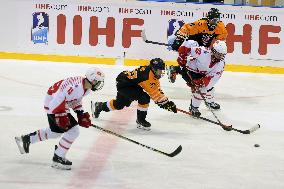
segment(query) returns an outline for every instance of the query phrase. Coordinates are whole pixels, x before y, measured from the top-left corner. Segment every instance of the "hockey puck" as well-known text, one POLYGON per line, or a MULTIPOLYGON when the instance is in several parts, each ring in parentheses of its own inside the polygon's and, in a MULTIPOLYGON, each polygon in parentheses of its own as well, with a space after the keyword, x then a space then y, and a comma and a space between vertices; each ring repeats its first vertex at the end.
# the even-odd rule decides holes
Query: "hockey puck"
POLYGON ((260 147, 260 145, 258 144, 254 144, 254 147, 260 147))

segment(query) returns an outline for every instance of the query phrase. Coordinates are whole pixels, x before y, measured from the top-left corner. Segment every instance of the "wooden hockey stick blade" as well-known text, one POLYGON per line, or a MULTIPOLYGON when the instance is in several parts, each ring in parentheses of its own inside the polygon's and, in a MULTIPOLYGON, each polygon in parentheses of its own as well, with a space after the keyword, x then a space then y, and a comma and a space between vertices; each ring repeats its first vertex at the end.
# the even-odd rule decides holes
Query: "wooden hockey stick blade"
POLYGON ((144 42, 154 44, 165 46, 172 46, 169 44, 160 42, 152 41, 148 40, 145 33, 145 30, 142 30, 141 32, 141 36, 144 42))

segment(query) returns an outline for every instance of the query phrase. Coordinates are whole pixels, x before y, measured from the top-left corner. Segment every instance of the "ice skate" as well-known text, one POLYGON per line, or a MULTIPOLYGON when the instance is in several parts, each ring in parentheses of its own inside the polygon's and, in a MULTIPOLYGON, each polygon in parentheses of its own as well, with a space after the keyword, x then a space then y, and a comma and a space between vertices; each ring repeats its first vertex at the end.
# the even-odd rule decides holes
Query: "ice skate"
POLYGON ((136 121, 137 125, 137 128, 148 131, 152 129, 151 128, 150 129, 151 125, 148 121, 144 120, 146 119, 142 120, 137 119, 136 121))
POLYGON ((137 128, 148 131, 150 130, 151 125, 147 120, 146 122, 147 111, 143 111, 137 110, 137 118, 136 122, 137 124, 137 128))
POLYGON ((19 150, 21 154, 29 153, 30 140, 30 136, 28 135, 24 135, 20 137, 15 137, 15 140, 19 150))
MULTIPOLYGON (((62 157, 61 157, 54 153, 53 160, 51 167, 58 169, 65 170, 71 170, 71 168, 72 162, 62 157)), ((55 146, 55 151, 57 148, 57 146, 55 146)))
POLYGON ((196 118, 200 117, 201 114, 197 107, 195 107, 191 105, 189 109, 189 110, 193 117, 198 117, 196 118))
POLYGON ((102 110, 103 104, 102 102, 95 102, 95 104, 93 108, 92 106, 93 112, 93 117, 98 118, 100 114, 103 109, 102 110))
POLYGON ((206 106, 214 110, 219 110, 220 109, 220 105, 218 103, 214 102, 206 102, 206 104, 205 102, 206 106))

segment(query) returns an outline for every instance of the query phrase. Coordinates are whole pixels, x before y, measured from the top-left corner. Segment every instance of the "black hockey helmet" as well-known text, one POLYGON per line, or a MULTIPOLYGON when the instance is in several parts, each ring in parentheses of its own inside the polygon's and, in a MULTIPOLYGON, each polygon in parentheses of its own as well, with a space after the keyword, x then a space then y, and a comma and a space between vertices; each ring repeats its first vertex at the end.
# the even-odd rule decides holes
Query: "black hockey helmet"
POLYGON ((150 65, 149 65, 154 74, 157 79, 159 79, 163 76, 165 68, 165 62, 160 58, 155 58, 150 60, 150 65))
POLYGON ((208 26, 209 30, 213 30, 215 29, 217 25, 220 20, 220 16, 221 14, 217 8, 211 8, 207 14, 208 26))
POLYGON ((211 8, 207 14, 207 18, 211 20, 212 19, 216 19, 214 18, 220 19, 220 16, 221 14, 217 8, 211 8))

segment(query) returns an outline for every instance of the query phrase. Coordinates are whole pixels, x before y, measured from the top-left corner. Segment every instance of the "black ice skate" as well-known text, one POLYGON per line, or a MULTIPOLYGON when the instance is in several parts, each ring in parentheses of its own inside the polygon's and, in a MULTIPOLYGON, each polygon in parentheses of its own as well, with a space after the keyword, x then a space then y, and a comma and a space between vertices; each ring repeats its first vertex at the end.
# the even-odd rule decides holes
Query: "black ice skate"
MULTIPOLYGON (((103 103, 101 102, 95 102, 95 104, 93 108, 92 106, 93 112, 93 117, 98 118, 100 114, 103 109, 103 103)), ((93 105, 93 102, 92 103, 93 105)))
MULTIPOLYGON (((66 159, 61 157, 54 153, 53 159, 53 163, 52 163, 51 167, 58 169, 65 170, 71 170, 71 168, 72 162, 66 159)), ((57 148, 57 144, 55 147, 55 151, 57 148)))
POLYGON ((145 120, 141 120, 137 119, 136 121, 137 125, 137 128, 148 131, 151 130, 151 128, 150 130, 151 124, 149 122, 144 119, 145 120))
POLYGON ((137 118, 136 122, 137 124, 137 128, 142 129, 148 131, 150 130, 151 124, 147 121, 146 120, 147 111, 143 111, 137 110, 137 118))
POLYGON ((24 135, 20 137, 15 137, 15 140, 19 150, 21 154, 29 153, 30 140, 30 136, 28 135, 24 135))
POLYGON ((214 110, 219 110, 220 109, 220 105, 218 103, 212 102, 208 103, 210 102, 206 102, 206 106, 214 110))
POLYGON ((195 107, 191 105, 189 109, 189 110, 193 117, 200 117, 201 114, 197 107, 195 107))
POLYGON ((176 71, 175 66, 168 66, 167 68, 167 72, 168 78, 171 83, 174 83, 176 79, 177 72, 176 71))

